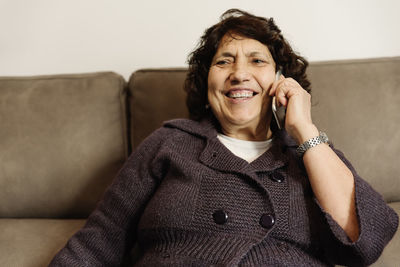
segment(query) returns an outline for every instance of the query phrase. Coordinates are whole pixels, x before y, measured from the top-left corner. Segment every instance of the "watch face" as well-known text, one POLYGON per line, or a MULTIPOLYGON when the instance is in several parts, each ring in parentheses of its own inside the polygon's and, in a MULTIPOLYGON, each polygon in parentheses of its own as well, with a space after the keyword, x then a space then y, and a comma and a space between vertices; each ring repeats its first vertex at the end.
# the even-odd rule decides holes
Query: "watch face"
POLYGON ((329 141, 328 137, 325 132, 320 132, 320 137, 321 137, 323 142, 328 142, 329 141))

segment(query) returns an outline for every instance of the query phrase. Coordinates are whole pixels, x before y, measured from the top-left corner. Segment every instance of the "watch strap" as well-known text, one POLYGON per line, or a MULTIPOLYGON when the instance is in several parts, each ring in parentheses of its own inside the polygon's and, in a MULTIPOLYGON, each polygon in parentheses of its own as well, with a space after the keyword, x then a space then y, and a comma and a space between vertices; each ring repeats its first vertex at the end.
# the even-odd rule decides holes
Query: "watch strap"
POLYGON ((311 148, 323 143, 327 143, 329 140, 325 132, 320 132, 319 136, 312 138, 300 145, 296 150, 298 156, 302 157, 306 151, 310 149, 311 148))

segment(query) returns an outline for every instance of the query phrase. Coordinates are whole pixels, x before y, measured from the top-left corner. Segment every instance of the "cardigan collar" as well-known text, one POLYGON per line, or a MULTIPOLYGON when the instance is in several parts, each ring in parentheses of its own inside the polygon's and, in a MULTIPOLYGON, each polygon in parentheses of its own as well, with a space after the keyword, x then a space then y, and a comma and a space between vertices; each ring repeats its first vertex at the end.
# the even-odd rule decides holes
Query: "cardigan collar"
POLYGON ((168 121, 163 125, 166 127, 176 128, 191 134, 202 138, 206 140, 206 145, 201 154, 199 160, 204 164, 214 169, 227 172, 249 173, 262 172, 269 172, 281 168, 286 165, 289 159, 288 156, 288 152, 292 150, 287 148, 296 146, 295 141, 283 130, 279 131, 274 134, 271 148, 254 161, 250 163, 236 156, 217 139, 219 125, 215 120, 207 119, 198 122, 186 119, 176 119, 174 120, 168 121))

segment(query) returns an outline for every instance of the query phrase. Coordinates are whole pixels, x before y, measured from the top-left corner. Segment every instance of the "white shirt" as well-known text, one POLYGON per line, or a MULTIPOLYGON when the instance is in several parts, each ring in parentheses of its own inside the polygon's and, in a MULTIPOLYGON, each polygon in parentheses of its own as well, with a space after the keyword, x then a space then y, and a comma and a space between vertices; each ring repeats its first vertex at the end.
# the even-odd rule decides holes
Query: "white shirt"
POLYGON ((217 137, 220 141, 223 144, 235 155, 245 160, 250 163, 256 159, 271 147, 272 139, 269 139, 265 141, 247 141, 234 138, 222 134, 218 134, 217 137))

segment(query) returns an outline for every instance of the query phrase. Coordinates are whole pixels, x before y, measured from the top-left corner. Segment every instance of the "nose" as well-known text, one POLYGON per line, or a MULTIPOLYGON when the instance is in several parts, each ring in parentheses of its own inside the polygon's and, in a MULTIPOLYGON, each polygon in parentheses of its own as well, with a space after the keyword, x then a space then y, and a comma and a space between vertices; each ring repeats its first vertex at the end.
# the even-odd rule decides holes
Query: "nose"
POLYGON ((230 79, 231 83, 236 84, 244 82, 249 80, 250 78, 250 73, 247 64, 244 62, 236 62, 233 67, 230 75, 230 79))

